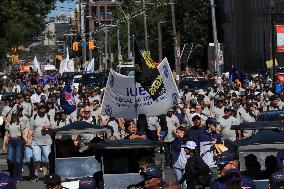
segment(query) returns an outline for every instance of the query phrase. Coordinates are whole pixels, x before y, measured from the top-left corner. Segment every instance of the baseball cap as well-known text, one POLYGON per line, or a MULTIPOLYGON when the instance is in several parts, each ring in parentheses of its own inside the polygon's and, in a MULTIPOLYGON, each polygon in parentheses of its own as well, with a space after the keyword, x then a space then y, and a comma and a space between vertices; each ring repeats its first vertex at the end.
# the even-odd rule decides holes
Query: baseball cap
POLYGON ((284 171, 279 171, 281 172, 276 172, 272 174, 269 180, 269 182, 270 184, 276 186, 274 185, 279 186, 284 186, 284 171))
POLYGON ((162 178, 162 172, 161 168, 156 165, 150 165, 146 171, 144 175, 144 178, 147 182, 147 180, 151 180, 153 178, 162 178))
POLYGON ((182 149, 183 148, 195 149, 197 145, 196 144, 194 141, 187 141, 185 145, 181 145, 182 149))
POLYGON ((57 175, 53 174, 49 174, 49 175, 44 176, 43 181, 44 179, 44 184, 48 186, 53 186, 60 185, 61 183, 61 177, 57 175))
POLYGON ((195 114, 195 116, 193 113, 192 121, 199 119, 201 119, 200 115, 199 114, 195 114))
POLYGON ((211 125, 217 126, 219 124, 215 118, 213 118, 209 117, 206 121, 207 126, 209 124, 213 124, 211 125))
POLYGON ((77 189, 92 189, 96 188, 95 185, 96 187, 95 180, 93 178, 89 177, 85 177, 85 178, 80 179, 79 184, 79 188, 77 189))
POLYGON ((227 164, 231 161, 237 160, 238 159, 237 155, 228 151, 226 151, 224 152, 217 157, 217 159, 216 164, 221 167, 222 166, 226 165, 227 164))

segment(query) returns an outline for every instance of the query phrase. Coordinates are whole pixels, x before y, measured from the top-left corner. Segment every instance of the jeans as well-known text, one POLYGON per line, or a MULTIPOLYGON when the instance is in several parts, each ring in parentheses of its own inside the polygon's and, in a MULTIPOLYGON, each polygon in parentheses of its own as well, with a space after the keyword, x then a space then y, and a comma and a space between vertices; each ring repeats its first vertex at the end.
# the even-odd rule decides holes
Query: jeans
POLYGON ((15 181, 20 181, 22 177, 23 160, 24 148, 24 144, 22 139, 10 139, 9 143, 8 144, 7 158, 8 162, 8 167, 10 175, 14 180, 15 181))
POLYGON ((47 144, 48 145, 44 145, 32 144, 32 148, 34 157, 34 161, 46 163, 49 163, 49 156, 48 158, 50 151, 50 149, 51 145, 47 144))
MULTIPOLYGON (((181 180, 182 177, 184 173, 184 169, 181 169, 173 167, 177 181, 181 180)), ((183 188, 187 188, 186 183, 185 181, 182 185, 183 188)))
POLYGON ((34 166, 34 160, 33 151, 31 147, 30 146, 26 146, 25 149, 25 158, 28 164, 29 171, 29 175, 30 177, 34 176, 34 171, 35 173, 34 166))

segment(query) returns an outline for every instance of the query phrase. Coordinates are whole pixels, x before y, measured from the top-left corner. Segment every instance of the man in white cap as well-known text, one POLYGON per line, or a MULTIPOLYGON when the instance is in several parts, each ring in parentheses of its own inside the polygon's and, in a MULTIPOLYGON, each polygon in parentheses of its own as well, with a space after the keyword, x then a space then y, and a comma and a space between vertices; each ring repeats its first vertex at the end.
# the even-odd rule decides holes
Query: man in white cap
POLYGON ((177 181, 181 184, 186 180, 187 186, 187 188, 204 188, 204 187, 209 185, 211 177, 210 172, 210 170, 208 166, 199 155, 199 153, 196 149, 197 145, 194 141, 189 141, 185 143, 187 144, 180 146, 185 149, 186 153, 186 154, 190 156, 187 160, 187 162, 185 168, 185 172, 181 180, 177 181))

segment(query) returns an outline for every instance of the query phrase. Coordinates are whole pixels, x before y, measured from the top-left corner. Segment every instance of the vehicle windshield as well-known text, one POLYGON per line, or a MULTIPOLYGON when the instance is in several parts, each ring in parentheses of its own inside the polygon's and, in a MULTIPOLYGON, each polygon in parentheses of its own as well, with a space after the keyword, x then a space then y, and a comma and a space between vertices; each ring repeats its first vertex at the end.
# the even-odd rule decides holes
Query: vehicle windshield
POLYGON ((184 79, 183 81, 182 79, 179 85, 180 88, 183 88, 184 86, 188 86, 189 89, 196 88, 206 88, 210 87, 210 81, 206 80, 196 80, 188 79, 184 79))
POLYGON ((120 74, 128 76, 134 76, 135 72, 134 71, 134 67, 121 67, 120 70, 120 74))

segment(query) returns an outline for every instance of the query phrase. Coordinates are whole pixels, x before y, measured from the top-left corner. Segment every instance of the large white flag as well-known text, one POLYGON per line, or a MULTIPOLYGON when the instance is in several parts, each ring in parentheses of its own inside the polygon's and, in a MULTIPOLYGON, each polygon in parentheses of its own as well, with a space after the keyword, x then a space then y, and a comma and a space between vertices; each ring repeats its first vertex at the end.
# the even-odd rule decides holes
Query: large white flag
POLYGON ((125 76, 118 73, 113 70, 110 71, 106 88, 102 104, 102 112, 110 116, 115 117, 123 117, 127 119, 132 119, 136 117, 135 105, 137 105, 137 114, 144 114, 148 117, 152 116, 156 116, 167 112, 169 108, 177 105, 179 96, 178 90, 175 82, 167 59, 166 58, 159 64, 158 69, 163 79, 164 84, 164 88, 161 93, 157 100, 153 101, 151 97, 143 87, 138 83, 136 85, 136 91, 134 85, 134 76, 125 76), (136 92, 136 98, 134 97, 136 92))
POLYGON ((88 72, 93 73, 94 71, 94 58, 92 58, 92 59, 88 64, 85 71, 88 72))
POLYGON ((72 59, 67 62, 68 66, 67 64, 68 70, 68 72, 74 72, 75 68, 74 70, 74 60, 72 59))
POLYGON ((65 59, 63 59, 60 61, 60 65, 59 72, 61 74, 63 74, 64 70, 65 63, 65 59))
POLYGON ((42 71, 41 73, 40 65, 35 55, 32 65, 33 64, 34 67, 37 72, 41 77, 42 75, 42 71))

